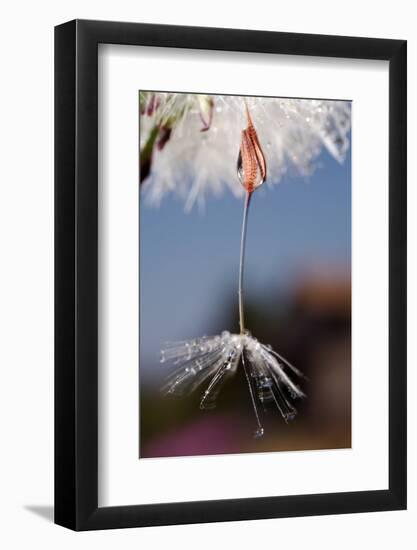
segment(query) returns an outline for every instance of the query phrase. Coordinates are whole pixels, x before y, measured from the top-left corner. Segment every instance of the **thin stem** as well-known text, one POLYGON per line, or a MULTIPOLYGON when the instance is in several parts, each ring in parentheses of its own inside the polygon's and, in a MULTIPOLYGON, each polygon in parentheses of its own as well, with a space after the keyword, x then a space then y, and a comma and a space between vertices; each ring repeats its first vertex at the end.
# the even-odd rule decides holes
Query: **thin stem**
POLYGON ((252 192, 247 191, 246 198, 244 204, 243 217, 241 235, 240 259, 239 274, 238 296, 239 300, 239 316, 240 334, 244 334, 245 330, 244 319, 243 296, 243 278, 244 272, 245 252, 247 225, 248 212, 252 194, 252 192))

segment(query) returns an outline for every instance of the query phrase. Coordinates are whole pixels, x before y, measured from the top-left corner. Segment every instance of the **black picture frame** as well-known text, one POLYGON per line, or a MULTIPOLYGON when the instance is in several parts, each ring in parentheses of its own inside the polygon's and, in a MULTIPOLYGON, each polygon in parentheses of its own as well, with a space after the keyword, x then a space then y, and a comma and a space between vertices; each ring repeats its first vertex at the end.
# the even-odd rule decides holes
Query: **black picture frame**
POLYGON ((406 41, 242 30, 155 25, 98 21, 74 20, 55 27, 55 523, 76 530, 86 530, 299 516, 394 510, 406 509, 406 111, 406 41), (383 490, 286 496, 112 507, 98 507, 98 498, 98 261, 98 45, 107 43, 197 49, 381 60, 389 61, 389 489, 383 490))

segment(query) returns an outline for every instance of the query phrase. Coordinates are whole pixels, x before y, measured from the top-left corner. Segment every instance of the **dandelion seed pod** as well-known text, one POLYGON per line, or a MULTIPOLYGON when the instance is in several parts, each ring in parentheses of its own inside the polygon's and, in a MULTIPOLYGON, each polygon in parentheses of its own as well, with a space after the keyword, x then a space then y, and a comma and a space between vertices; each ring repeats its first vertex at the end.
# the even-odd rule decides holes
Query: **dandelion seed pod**
POLYGON ((266 179, 266 161, 254 126, 247 107, 246 112, 248 124, 247 128, 242 131, 241 144, 238 157, 237 166, 237 171, 239 179, 244 188, 250 193, 263 184, 266 179))

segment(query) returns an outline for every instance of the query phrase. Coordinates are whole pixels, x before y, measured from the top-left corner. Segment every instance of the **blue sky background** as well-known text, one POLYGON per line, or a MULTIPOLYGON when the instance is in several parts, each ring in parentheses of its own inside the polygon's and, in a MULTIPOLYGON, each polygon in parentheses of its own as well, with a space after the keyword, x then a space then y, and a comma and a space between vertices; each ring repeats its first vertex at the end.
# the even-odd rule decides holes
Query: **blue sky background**
MULTIPOLYGON (((212 333, 222 307, 229 307, 232 299, 237 298, 237 280, 243 199, 237 199, 226 190, 222 198, 208 197, 203 214, 196 208, 185 214, 183 202, 177 197, 169 195, 164 198, 160 207, 149 206, 143 199, 140 206, 140 358, 141 377, 144 382, 159 378, 157 366, 161 345, 168 340, 182 340, 212 333)), ((250 211, 247 242, 245 281, 245 293, 248 299, 268 302, 269 296, 278 292, 284 296, 296 279, 304 273, 317 269, 350 269, 351 255, 351 162, 350 150, 344 164, 340 164, 324 150, 316 161, 317 169, 308 178, 288 173, 278 184, 271 187, 266 184, 254 194, 250 211)), ((237 327, 221 327, 234 331, 237 327)))

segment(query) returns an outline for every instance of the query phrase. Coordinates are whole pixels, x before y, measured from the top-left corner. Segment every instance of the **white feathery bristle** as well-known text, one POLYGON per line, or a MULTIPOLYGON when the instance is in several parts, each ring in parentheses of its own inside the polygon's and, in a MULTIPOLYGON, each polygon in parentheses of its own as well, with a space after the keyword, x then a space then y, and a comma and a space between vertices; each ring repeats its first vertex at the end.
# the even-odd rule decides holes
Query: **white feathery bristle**
MULTIPOLYGON (((170 138, 161 150, 154 150, 151 171, 144 183, 144 190, 151 203, 158 204, 167 193, 174 192, 183 198, 187 211, 196 203, 203 204, 206 196, 210 194, 219 195, 227 187, 235 196, 243 196, 244 190, 237 180, 236 165, 242 131, 246 126, 244 98, 239 96, 203 96, 196 94, 180 94, 156 93, 156 100, 158 107, 149 114, 143 113, 140 117, 140 141, 142 149, 154 124, 163 124, 175 118, 170 138), (205 132, 202 113, 202 98, 212 99, 212 120, 205 132)), ((349 101, 278 98, 248 97, 246 101, 266 158, 268 170, 267 183, 276 184, 289 168, 303 175, 309 175, 314 168, 314 161, 324 147, 337 161, 342 162, 349 147, 349 133, 351 122, 351 106, 349 101)))
POLYGON ((162 389, 165 394, 179 394, 190 393, 202 386, 205 388, 201 394, 200 409, 215 408, 216 400, 225 381, 236 373, 240 364, 244 369, 258 425, 256 432, 257 437, 263 435, 263 429, 260 421, 257 401, 264 406, 269 402, 276 406, 286 422, 293 419, 297 411, 291 402, 295 399, 306 396, 292 380, 286 371, 291 370, 298 376, 303 376, 302 373, 281 356, 248 334, 231 334, 226 331, 220 335, 167 344, 166 348, 161 352, 161 362, 170 361, 177 366, 162 389))

